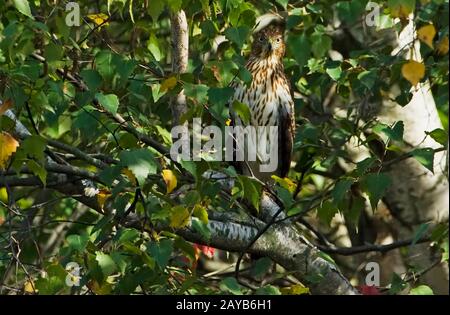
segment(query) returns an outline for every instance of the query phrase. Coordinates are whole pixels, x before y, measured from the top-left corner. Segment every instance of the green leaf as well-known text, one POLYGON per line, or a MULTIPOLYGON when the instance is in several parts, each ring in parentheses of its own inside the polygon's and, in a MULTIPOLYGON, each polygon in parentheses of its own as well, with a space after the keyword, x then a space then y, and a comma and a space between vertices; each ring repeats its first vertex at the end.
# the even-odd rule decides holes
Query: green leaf
POLYGON ((431 148, 420 148, 412 151, 411 154, 416 160, 429 170, 434 173, 434 157, 435 151, 431 148))
POLYGON ((230 87, 227 87, 223 88, 211 88, 209 89, 207 94, 208 94, 209 101, 212 105, 217 106, 224 106, 234 94, 234 89, 230 87))
POLYGON ((323 34, 315 33, 311 36, 311 50, 313 54, 316 58, 322 58, 331 48, 332 43, 332 39, 327 35, 323 34))
POLYGON ((440 246, 440 248, 442 251, 441 263, 442 262, 448 262, 449 258, 449 241, 448 237, 444 239, 440 246))
POLYGON ((363 180, 363 185, 366 192, 368 194, 372 209, 375 209, 379 201, 384 195, 387 189, 391 184, 391 179, 387 174, 383 173, 376 174, 372 173, 365 176, 363 180))
POLYGON ((385 124, 381 123, 379 123, 373 127, 373 131, 376 133, 381 133, 385 134, 388 138, 388 139, 396 141, 403 141, 404 125, 403 121, 397 121, 392 128, 385 124))
POLYGON ((395 98, 395 102, 399 104, 401 106, 405 106, 411 102, 412 97, 412 93, 411 93, 407 91, 402 91, 400 95, 399 95, 395 98))
POLYGON ((118 268, 120 272, 120 273, 125 274, 127 266, 129 265, 129 255, 125 254, 127 253, 119 252, 112 252, 111 255, 111 257, 118 268))
POLYGON ((372 168, 372 166, 376 160, 377 159, 373 157, 369 157, 357 163, 356 168, 353 172, 354 172, 355 176, 359 177, 364 175, 371 166, 372 168))
POLYGON ((121 175, 122 167, 119 165, 113 165, 115 166, 110 166, 100 171, 99 176, 99 177, 104 183, 111 186, 115 179, 119 178, 121 175))
POLYGON ((201 205, 202 204, 197 204, 194 208, 193 212, 193 216, 194 216, 199 219, 199 220, 205 224, 208 224, 209 219, 208 217, 208 213, 206 207, 201 205))
POLYGON ((352 184, 353 184, 353 180, 347 179, 342 179, 344 180, 339 180, 335 185, 331 195, 336 206, 337 205, 343 200, 343 199, 345 195, 349 190, 352 184))
POLYGON ((373 70, 369 71, 364 71, 360 73, 359 73, 357 77, 361 84, 362 83, 368 90, 372 89, 378 77, 377 72, 373 70))
POLYGON ((178 12, 182 7, 182 0, 167 0, 168 5, 172 12, 178 12))
POLYGON ((340 64, 336 66, 331 68, 327 68, 326 71, 329 76, 335 81, 338 81, 340 79, 342 72, 342 70, 340 64))
POLYGON ((60 264, 53 264, 49 266, 45 269, 47 274, 45 278, 40 278, 35 282, 35 286, 38 291, 40 295, 53 295, 58 293, 66 287, 65 282, 66 277, 68 274, 60 264))
POLYGON ((202 31, 202 34, 209 38, 214 38, 218 31, 216 24, 212 21, 210 20, 206 20, 202 22, 201 21, 200 27, 202 31))
POLYGON ((34 135, 25 139, 22 143, 20 147, 26 155, 28 157, 32 157, 40 161, 44 161, 45 157, 44 150, 45 152, 46 145, 47 143, 45 139, 40 136, 36 135, 34 135))
POLYGON ((53 43, 49 43, 49 44, 45 46, 44 52, 44 56, 47 62, 50 63, 56 61, 60 61, 63 56, 64 52, 63 48, 59 45, 53 43))
POLYGON ((436 225, 431 234, 430 238, 432 242, 439 242, 443 239, 446 238, 448 239, 449 226, 444 223, 440 223, 436 225))
POLYGON ((404 280, 396 273, 393 273, 391 281, 391 288, 390 286, 389 293, 392 294, 396 294, 403 290, 406 286, 406 284, 404 280))
POLYGON ((289 0, 277 0, 275 1, 279 4, 286 10, 287 6, 289 2, 289 0))
POLYGON ((232 105, 232 107, 233 111, 237 113, 242 120, 245 125, 249 124, 250 123, 251 115, 249 107, 247 105, 235 100, 232 105))
POLYGON ((159 46, 158 40, 154 34, 151 34, 149 39, 147 43, 147 47, 155 59, 156 61, 160 61, 162 56, 159 46))
POLYGON ((244 67, 240 65, 238 75, 239 73, 239 77, 248 87, 252 81, 252 77, 251 72, 244 67))
POLYGON ((263 257, 263 258, 258 259, 252 267, 250 271, 250 273, 253 277, 257 277, 258 278, 264 276, 269 270, 273 265, 273 263, 271 259, 267 257, 263 257))
POLYGON ((257 289, 254 294, 257 295, 281 295, 281 294, 280 290, 276 287, 272 285, 267 285, 263 287, 257 289))
POLYGON ((168 239, 164 239, 159 242, 151 242, 149 246, 148 253, 152 256, 150 257, 154 258, 157 264, 161 269, 165 269, 168 263, 172 253, 173 249, 173 241, 168 239))
POLYGON ((209 87, 205 85, 199 84, 195 85, 197 84, 184 83, 183 85, 184 89, 184 92, 186 96, 191 98, 198 102, 199 104, 203 104, 207 102, 208 98, 208 93, 209 87))
POLYGON ((156 174, 158 167, 157 163, 152 153, 147 149, 143 148, 141 149, 137 149, 126 151, 122 151, 119 155, 120 160, 122 166, 127 167, 131 170, 136 177, 140 185, 144 184, 146 177, 150 174, 156 174))
POLYGON ((431 136, 432 140, 433 139, 440 144, 446 147, 448 143, 448 135, 446 131, 438 128, 439 129, 434 129, 434 130, 430 132, 426 132, 427 135, 431 136))
POLYGON ((133 228, 127 228, 120 230, 120 232, 118 235, 118 243, 121 244, 125 242, 132 242, 137 238, 139 237, 139 231, 133 228))
POLYGON ((221 281, 219 286, 222 291, 229 292, 235 295, 242 295, 242 288, 234 277, 227 277, 221 281))
POLYGON ((359 223, 359 219, 362 212, 364 211, 365 207, 365 200, 362 196, 358 196, 354 198, 353 198, 350 209, 344 212, 345 221, 355 227, 358 227, 359 223))
POLYGON ((243 189, 245 199, 246 198, 254 206, 256 210, 259 210, 260 201, 261 195, 261 190, 262 188, 260 184, 254 180, 251 179, 245 176, 238 176, 238 180, 239 180, 243 189))
POLYGON ((150 4, 148 7, 148 12, 152 19, 153 23, 156 23, 159 17, 163 11, 165 6, 165 2, 162 0, 152 0, 151 6, 150 4))
POLYGON ((353 24, 354 23, 360 18, 361 18, 364 13, 365 9, 365 7, 368 1, 366 0, 362 0, 357 1, 341 1, 336 4, 336 7, 338 15, 340 19, 340 20, 344 21, 349 24, 353 24))
POLYGON ((255 11, 251 9, 247 9, 247 10, 242 11, 239 17, 238 21, 238 25, 245 26, 251 28, 255 25, 256 19, 255 14, 256 16, 256 12, 255 11))
POLYGON ((434 295, 433 290, 429 287, 425 285, 421 285, 417 287, 412 289, 411 290, 409 293, 411 295, 434 295))
POLYGON ((113 61, 113 56, 114 56, 111 52, 107 51, 100 51, 100 52, 96 54, 95 58, 96 70, 98 71, 105 81, 111 81, 113 76, 115 75, 115 65, 113 61))
POLYGON ((45 167, 33 160, 29 160, 28 162, 27 160, 27 167, 32 171, 34 175, 38 176, 44 186, 46 185, 47 171, 45 168, 45 167))
POLYGON ((280 198, 284 205, 286 209, 289 209, 294 203, 293 197, 291 192, 286 188, 282 186, 275 186, 276 195, 280 198))
POLYGON ((392 134, 391 132, 390 138, 395 141, 403 141, 404 127, 404 125, 403 121, 399 121, 397 122, 396 122, 392 129, 392 134))
POLYGON ((195 217, 193 217, 191 222, 191 226, 193 230, 201 235, 204 240, 209 241, 211 237, 211 232, 209 229, 207 224, 203 222, 199 219, 195 217))
POLYGON ((100 74, 103 78, 104 82, 110 84, 114 88, 120 87, 125 84, 136 66, 136 60, 130 60, 123 56, 106 51, 100 51, 95 55, 95 59, 96 69, 100 74))
POLYGON ((334 217, 338 212, 338 209, 334 204, 327 200, 328 201, 324 201, 318 210, 317 209, 318 216, 321 221, 329 226, 331 222, 334 217))
POLYGON ((70 248, 81 253, 84 251, 89 240, 87 236, 83 235, 83 236, 75 234, 73 234, 68 236, 67 236, 66 240, 68 244, 69 248, 70 248))
POLYGON ((117 266, 114 261, 110 256, 99 251, 97 251, 96 254, 96 258, 95 258, 101 270, 104 277, 106 277, 112 274, 117 271, 117 266))
POLYGON ((228 39, 237 45, 239 49, 241 49, 246 40, 248 35, 249 35, 249 28, 244 26, 239 26, 241 27, 231 27, 227 29, 226 29, 224 33, 227 39, 228 39))
POLYGON ((290 53, 295 59, 299 65, 300 69, 307 64, 308 59, 309 60, 311 52, 311 47, 310 43, 307 38, 304 34, 299 36, 293 35, 289 35, 287 42, 287 46, 290 53))
POLYGON ((411 243, 411 246, 417 243, 425 234, 428 230, 430 226, 430 224, 428 223, 422 223, 414 234, 414 237, 411 243))
POLYGON ((98 89, 101 86, 102 82, 102 78, 98 71, 91 69, 83 69, 80 73, 81 77, 88 87, 90 91, 94 91, 98 89))
POLYGON ((96 98, 102 106, 112 114, 116 114, 118 109, 119 103, 118 97, 114 94, 109 94, 105 95, 101 93, 96 93, 95 96, 96 98))
POLYGON ((32 16, 28 0, 13 0, 14 5, 18 11, 34 20, 34 17, 32 16))

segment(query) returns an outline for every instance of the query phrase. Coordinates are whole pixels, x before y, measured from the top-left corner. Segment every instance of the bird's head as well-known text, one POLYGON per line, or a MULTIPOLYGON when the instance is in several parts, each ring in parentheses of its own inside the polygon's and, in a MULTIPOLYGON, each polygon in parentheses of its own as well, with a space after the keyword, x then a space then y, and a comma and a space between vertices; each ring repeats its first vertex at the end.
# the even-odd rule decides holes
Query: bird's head
POLYGON ((270 25, 255 33, 253 36, 252 55, 259 58, 263 59, 273 57, 277 59, 282 59, 285 53, 284 29, 284 25, 273 24, 275 25, 270 25))

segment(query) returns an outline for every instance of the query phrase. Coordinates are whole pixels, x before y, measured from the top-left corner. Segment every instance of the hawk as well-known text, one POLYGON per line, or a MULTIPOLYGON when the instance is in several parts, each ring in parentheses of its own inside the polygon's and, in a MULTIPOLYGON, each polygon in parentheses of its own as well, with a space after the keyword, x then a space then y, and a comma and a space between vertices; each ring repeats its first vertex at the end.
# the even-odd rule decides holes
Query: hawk
MULTIPOLYGON (((246 64, 246 68, 252 74, 252 80, 249 86, 236 82, 232 85, 235 90, 232 102, 236 100, 248 107, 250 114, 248 125, 255 126, 277 127, 278 131, 277 143, 268 141, 268 136, 263 139, 258 139, 256 151, 256 161, 247 161, 247 152, 245 155, 245 162, 234 162, 239 171, 246 175, 253 175, 264 182, 268 182, 273 174, 283 178, 287 175, 290 165, 295 131, 294 104, 290 84, 284 72, 283 59, 285 52, 285 43, 284 38, 285 24, 283 19, 277 15, 269 14, 259 18, 253 34, 253 42, 250 55, 246 64), (273 172, 260 172, 260 165, 265 163, 262 159, 262 152, 275 152, 270 150, 275 148, 279 163, 273 172)), ((234 126, 245 125, 238 115, 231 110, 232 122, 234 126)), ((246 152, 247 148, 236 148, 237 152, 242 149, 246 152)), ((246 145, 256 145, 252 143, 246 145)))

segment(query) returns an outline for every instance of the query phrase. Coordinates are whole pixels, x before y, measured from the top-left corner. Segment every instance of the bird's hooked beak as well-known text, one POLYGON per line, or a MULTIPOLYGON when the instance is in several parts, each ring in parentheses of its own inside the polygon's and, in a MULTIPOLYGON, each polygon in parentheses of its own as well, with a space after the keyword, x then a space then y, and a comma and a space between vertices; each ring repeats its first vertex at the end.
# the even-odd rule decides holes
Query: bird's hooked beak
POLYGON ((269 53, 272 52, 273 44, 272 39, 268 38, 270 39, 267 39, 267 43, 266 44, 267 50, 269 53))

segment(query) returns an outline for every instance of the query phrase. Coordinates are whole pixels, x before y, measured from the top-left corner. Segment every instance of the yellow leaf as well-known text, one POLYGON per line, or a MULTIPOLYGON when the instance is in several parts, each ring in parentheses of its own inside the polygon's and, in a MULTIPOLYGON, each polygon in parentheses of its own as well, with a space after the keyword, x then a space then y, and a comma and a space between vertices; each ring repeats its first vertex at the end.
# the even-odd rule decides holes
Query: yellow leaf
POLYGON ((193 215, 196 217, 205 224, 207 224, 209 220, 208 217, 208 213, 205 207, 199 204, 197 204, 194 206, 193 215))
POLYGON ((0 201, 1 201, 5 203, 9 202, 8 201, 8 194, 6 188, 7 187, 4 187, 0 188, 0 201))
POLYGON ((14 152, 16 152, 17 148, 19 145, 18 141, 8 133, 6 132, 1 132, 0 135, 0 169, 5 169, 7 165, 7 163, 9 159, 14 152))
POLYGON ((167 169, 166 169, 162 171, 162 176, 166 184, 167 188, 167 194, 171 193, 176 187, 177 185, 177 179, 175 175, 171 170, 167 169))
POLYGON ((36 291, 34 283, 32 280, 27 280, 24 284, 24 292, 27 293, 35 293, 36 291))
POLYGON ((160 237, 158 233, 154 230, 151 230, 151 233, 154 240, 159 241, 160 237))
POLYGON ((295 190, 297 185, 290 179, 286 177, 285 178, 281 178, 275 175, 272 175, 272 178, 283 187, 290 191, 292 194, 295 190))
POLYGON ((137 181, 135 176, 131 170, 127 168, 123 168, 125 169, 122 169, 122 174, 124 174, 130 181, 132 183, 135 185, 137 184, 137 181))
POLYGON ((449 49, 449 40, 448 36, 446 36, 437 44, 436 49, 437 53, 440 55, 444 55, 448 53, 449 49))
POLYGON ((12 105, 12 101, 8 99, 9 100, 4 101, 1 105, 0 103, 0 116, 4 114, 12 105))
POLYGON ((188 210, 182 206, 176 206, 172 208, 170 220, 170 227, 177 228, 182 228, 186 226, 190 223, 190 214, 188 210))
POLYGON ((393 17, 394 18, 407 19, 412 12, 414 11, 414 2, 402 1, 389 1, 389 6, 392 18, 393 17))
POLYGON ((420 28, 417 32, 418 38, 425 43, 431 48, 433 48, 433 40, 436 34, 436 30, 434 26, 431 24, 430 24, 420 28))
POLYGON ((95 280, 91 280, 87 283, 87 287, 94 293, 98 295, 105 295, 110 294, 111 290, 112 292, 112 287, 110 283, 105 282, 101 285, 95 280))
POLYGON ((304 286, 300 284, 296 284, 289 287, 281 288, 280 290, 282 294, 287 295, 293 295, 310 294, 310 292, 309 288, 305 287, 304 286))
POLYGON ((425 66, 421 63, 411 60, 409 61, 403 65, 401 70, 403 77, 407 80, 414 86, 416 86, 424 76, 425 74, 425 66))
POLYGON ((105 189, 99 189, 99 191, 97 195, 97 201, 102 210, 107 199, 111 196, 111 192, 105 189))
POLYGON ((89 19, 97 25, 101 25, 104 26, 109 24, 110 23, 104 21, 107 21, 109 18, 109 16, 103 13, 100 13, 96 14, 91 14, 87 16, 89 19))
POLYGON ((177 83, 177 78, 174 76, 172 76, 164 80, 161 84, 160 88, 160 92, 164 92, 171 89, 175 87, 177 83))

